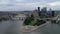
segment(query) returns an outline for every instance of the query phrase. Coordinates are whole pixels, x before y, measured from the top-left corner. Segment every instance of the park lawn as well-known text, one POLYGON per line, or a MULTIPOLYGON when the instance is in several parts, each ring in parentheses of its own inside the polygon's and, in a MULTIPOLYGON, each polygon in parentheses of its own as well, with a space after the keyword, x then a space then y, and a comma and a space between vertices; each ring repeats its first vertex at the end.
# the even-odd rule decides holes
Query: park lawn
POLYGON ((33 24, 37 23, 37 19, 35 19, 31 21, 32 22, 28 24, 30 25, 35 25, 33 24))

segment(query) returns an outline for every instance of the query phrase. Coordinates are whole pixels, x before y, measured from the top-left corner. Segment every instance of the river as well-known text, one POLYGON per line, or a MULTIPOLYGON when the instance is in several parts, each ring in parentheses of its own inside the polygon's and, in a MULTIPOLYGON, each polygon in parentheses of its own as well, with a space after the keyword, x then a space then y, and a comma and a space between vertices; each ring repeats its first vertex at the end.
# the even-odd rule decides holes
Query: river
POLYGON ((25 33, 27 32, 20 32, 19 30, 21 26, 20 27, 20 23, 24 23, 23 22, 22 20, 9 20, 7 21, 1 21, 0 24, 0 34, 60 34, 60 24, 53 24, 49 23, 46 25, 33 31, 31 32, 25 33))

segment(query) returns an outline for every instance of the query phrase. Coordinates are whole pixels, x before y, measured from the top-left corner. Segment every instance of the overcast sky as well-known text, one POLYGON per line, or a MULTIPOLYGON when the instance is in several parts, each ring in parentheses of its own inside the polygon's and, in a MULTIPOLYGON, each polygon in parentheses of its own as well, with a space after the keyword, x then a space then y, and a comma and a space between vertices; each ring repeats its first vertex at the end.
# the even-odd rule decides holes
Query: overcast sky
POLYGON ((60 0, 0 0, 0 11, 15 11, 28 10, 32 10, 37 9, 38 6, 42 7, 40 8, 45 7, 52 8, 54 10, 60 10, 60 0))

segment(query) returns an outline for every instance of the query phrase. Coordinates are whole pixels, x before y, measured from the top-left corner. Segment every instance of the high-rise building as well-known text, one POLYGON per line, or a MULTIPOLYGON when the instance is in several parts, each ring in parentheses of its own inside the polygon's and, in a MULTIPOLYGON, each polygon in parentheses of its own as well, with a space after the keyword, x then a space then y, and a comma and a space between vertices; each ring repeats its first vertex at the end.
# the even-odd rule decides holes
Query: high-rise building
POLYGON ((45 7, 40 10, 45 13, 47 12, 47 8, 45 7))
POLYGON ((52 11, 52 17, 56 16, 55 15, 55 11, 52 11))
POLYGON ((40 7, 38 7, 38 11, 40 12, 40 7))
POLYGON ((38 14, 40 17, 40 7, 38 7, 38 14))
POLYGON ((49 10, 50 11, 52 11, 51 7, 49 10))
POLYGON ((52 17, 52 9, 51 8, 47 11, 47 15, 49 16, 46 17, 52 17))
POLYGON ((47 8, 45 7, 41 9, 41 17, 46 17, 47 15, 47 8))

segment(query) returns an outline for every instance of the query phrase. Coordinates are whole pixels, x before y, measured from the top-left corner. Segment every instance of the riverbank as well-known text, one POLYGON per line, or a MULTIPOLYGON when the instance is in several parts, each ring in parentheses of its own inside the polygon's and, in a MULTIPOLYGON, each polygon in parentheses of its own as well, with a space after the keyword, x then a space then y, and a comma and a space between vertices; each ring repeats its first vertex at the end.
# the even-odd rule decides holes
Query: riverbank
POLYGON ((20 30, 23 32, 31 32, 35 30, 44 26, 49 23, 50 23, 48 20, 47 22, 39 26, 30 26, 32 25, 22 26, 24 27, 20 30))

